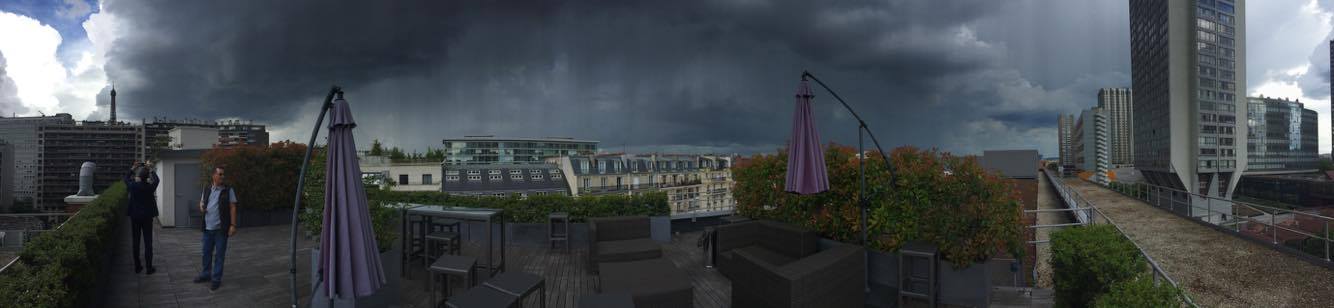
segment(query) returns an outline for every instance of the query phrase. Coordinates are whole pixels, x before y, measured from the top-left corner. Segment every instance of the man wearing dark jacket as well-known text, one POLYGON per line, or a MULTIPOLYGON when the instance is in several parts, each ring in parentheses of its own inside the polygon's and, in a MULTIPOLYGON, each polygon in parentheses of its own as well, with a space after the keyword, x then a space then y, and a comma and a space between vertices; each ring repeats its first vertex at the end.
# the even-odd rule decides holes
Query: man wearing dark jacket
POLYGON ((157 271, 153 265, 153 246, 152 242, 153 226, 153 219, 159 215, 154 194, 160 180, 151 169, 151 165, 146 165, 141 162, 135 162, 133 166, 123 179, 126 184, 129 204, 127 214, 130 218, 132 230, 132 244, 135 269, 135 273, 140 273, 144 268, 140 261, 140 243, 142 239, 144 248, 143 252, 147 267, 146 274, 151 275, 157 271))

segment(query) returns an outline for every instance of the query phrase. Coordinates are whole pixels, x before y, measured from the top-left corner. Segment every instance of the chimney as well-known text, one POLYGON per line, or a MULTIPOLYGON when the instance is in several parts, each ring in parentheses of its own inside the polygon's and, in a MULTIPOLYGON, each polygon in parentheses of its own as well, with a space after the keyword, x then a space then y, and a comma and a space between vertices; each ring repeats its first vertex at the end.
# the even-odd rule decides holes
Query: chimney
POLYGON ((110 114, 109 123, 113 124, 116 123, 116 92, 113 86, 110 92, 111 99, 110 106, 110 114))

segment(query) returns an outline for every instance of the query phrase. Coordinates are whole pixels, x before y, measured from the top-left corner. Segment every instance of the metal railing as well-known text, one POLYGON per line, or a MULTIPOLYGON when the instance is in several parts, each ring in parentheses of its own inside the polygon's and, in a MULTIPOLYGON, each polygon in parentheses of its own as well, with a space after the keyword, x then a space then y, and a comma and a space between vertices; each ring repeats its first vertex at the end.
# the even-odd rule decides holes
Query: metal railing
POLYGON ((1264 241, 1277 250, 1285 250, 1310 257, 1309 261, 1324 263, 1319 265, 1334 268, 1331 248, 1334 244, 1331 228, 1334 223, 1334 218, 1318 214, 1227 199, 1144 183, 1137 183, 1132 185, 1104 186, 1111 190, 1146 203, 1157 208, 1164 209, 1181 217, 1213 226, 1235 236, 1264 241), (1305 244, 1313 241, 1319 242, 1314 252, 1308 251, 1305 244), (1310 222, 1306 226, 1315 226, 1316 231, 1300 229, 1300 225, 1310 222), (1249 230, 1250 223, 1260 226, 1260 231, 1249 230), (1282 223, 1292 221, 1299 227, 1291 228, 1282 223), (1286 242, 1298 242, 1297 247, 1289 247, 1286 242), (1280 232, 1289 237, 1281 241, 1280 232))
MULTIPOLYGON (((1098 223, 1099 219, 1105 224, 1113 226, 1119 234, 1133 245, 1150 266, 1152 273, 1151 278, 1155 284, 1165 281, 1182 292, 1178 292, 1183 301, 1192 307, 1199 307, 1179 284, 1166 272, 1156 260, 1146 253, 1142 247, 1128 236, 1123 229, 1075 190, 1068 188, 1061 179, 1050 170, 1044 168, 1043 170, 1049 182, 1055 187, 1067 208, 1063 209, 1025 210, 1026 213, 1034 212, 1067 211, 1076 213, 1075 218, 1080 221, 1076 223, 1045 225, 1035 225, 1029 227, 1034 229, 1041 228, 1050 228, 1074 226, 1080 226, 1098 223)), ((1050 240, 1030 241, 1031 245, 1050 244, 1050 240)))
MULTIPOLYGON (((22 236, 20 246, 25 246, 27 242, 34 238, 38 235, 42 233, 54 231, 61 229, 67 222, 77 217, 78 212, 74 213, 42 213, 20 214, 0 214, 0 217, 55 217, 57 218, 64 217, 64 220, 56 224, 54 228, 43 230, 31 230, 27 229, 19 230, 0 230, 6 233, 7 238, 10 231, 21 231, 22 236)), ((0 275, 14 264, 19 261, 20 257, 16 257, 0 267, 0 275)))

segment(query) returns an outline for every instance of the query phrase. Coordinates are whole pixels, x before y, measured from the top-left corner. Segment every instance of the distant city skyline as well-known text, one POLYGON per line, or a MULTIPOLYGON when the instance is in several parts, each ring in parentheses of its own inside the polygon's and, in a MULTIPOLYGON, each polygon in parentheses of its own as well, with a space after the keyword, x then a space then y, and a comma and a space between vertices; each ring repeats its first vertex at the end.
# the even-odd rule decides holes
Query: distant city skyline
MULTIPOLYGON (((358 121, 358 138, 398 145, 410 152, 438 146, 442 137, 479 134, 517 136, 558 135, 599 140, 606 150, 734 153, 773 152, 787 142, 794 87, 802 69, 814 70, 862 113, 886 147, 913 145, 975 155, 986 149, 1037 148, 1046 157, 1057 156, 1057 128, 1051 116, 1094 107, 1098 88, 1130 87, 1128 7, 1126 1, 964 1, 951 5, 925 1, 857 5, 809 1, 725 2, 673 5, 650 1, 628 1, 615 8, 579 1, 498 9, 467 2, 417 2, 422 9, 396 15, 375 15, 360 1, 319 2, 334 10, 360 13, 343 23, 330 22, 326 16, 298 9, 316 2, 284 6, 181 2, 145 6, 140 0, 0 3, 0 28, 14 29, 0 35, 0 115, 71 114, 77 119, 106 120, 111 82, 117 86, 120 119, 133 120, 162 116, 213 119, 247 118, 269 125, 272 139, 304 141, 313 123, 321 90, 334 83, 344 86, 358 121), (235 26, 276 22, 289 25, 276 32, 235 26), (284 42, 282 50, 268 48, 276 39, 284 42), (671 26, 690 19, 689 27, 671 26)), ((1320 114, 1320 150, 1329 152, 1329 43, 1334 3, 1313 1, 1257 1, 1249 4, 1247 94, 1299 99, 1320 114)), ((856 127, 826 94, 816 96, 816 122, 827 142, 856 143, 856 127)))

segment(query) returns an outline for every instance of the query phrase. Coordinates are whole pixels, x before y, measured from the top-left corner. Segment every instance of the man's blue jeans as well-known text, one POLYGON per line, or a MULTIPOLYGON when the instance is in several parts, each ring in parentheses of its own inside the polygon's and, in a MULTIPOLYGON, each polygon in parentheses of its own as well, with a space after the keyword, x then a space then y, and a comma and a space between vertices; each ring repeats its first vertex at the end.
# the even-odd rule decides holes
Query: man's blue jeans
POLYGON ((203 252, 202 257, 203 268, 197 277, 204 278, 211 278, 212 283, 220 283, 222 278, 228 236, 225 234, 226 230, 203 230, 202 248, 203 252), (216 258, 213 257, 216 251, 216 258))

